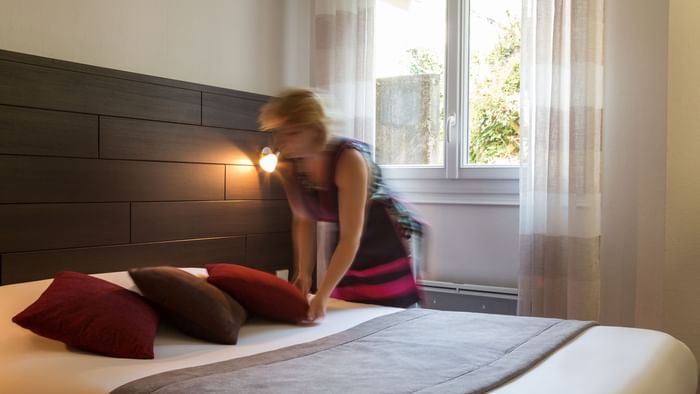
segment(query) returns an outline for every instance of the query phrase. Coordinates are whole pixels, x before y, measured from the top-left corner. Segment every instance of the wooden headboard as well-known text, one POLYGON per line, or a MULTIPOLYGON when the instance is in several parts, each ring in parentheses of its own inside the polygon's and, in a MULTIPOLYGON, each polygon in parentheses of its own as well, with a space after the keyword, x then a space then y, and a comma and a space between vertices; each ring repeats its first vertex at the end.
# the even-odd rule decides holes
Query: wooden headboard
POLYGON ((234 262, 268 270, 291 268, 290 212, 277 176, 264 175, 255 165, 261 148, 267 144, 269 135, 255 130, 258 110, 268 97, 260 95, 15 53, 0 50, 0 283, 5 284, 51 277, 56 271, 69 270, 91 273, 124 270, 131 267, 158 265, 197 266, 212 262, 234 262))

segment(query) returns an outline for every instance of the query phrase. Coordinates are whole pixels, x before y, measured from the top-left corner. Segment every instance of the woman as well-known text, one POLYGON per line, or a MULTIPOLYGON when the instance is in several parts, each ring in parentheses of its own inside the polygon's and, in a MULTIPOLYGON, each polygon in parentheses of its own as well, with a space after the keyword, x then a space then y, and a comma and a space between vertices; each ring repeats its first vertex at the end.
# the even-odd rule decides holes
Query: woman
POLYGON ((292 88, 273 98, 262 108, 259 120, 262 129, 273 131, 276 148, 280 150, 281 162, 280 171, 293 216, 293 235, 296 267, 293 282, 304 294, 308 293, 312 282, 311 277, 316 264, 317 248, 323 249, 328 245, 316 244, 316 222, 334 222, 338 224, 338 239, 333 244, 326 272, 310 302, 308 320, 313 321, 324 316, 329 297, 352 301, 406 307, 419 302, 419 295, 411 268, 412 263, 407 240, 412 237, 415 241, 421 234, 422 225, 412 217, 407 209, 392 196, 382 181, 379 167, 372 161, 368 145, 355 140, 338 138, 329 139, 324 108, 312 91, 292 88))

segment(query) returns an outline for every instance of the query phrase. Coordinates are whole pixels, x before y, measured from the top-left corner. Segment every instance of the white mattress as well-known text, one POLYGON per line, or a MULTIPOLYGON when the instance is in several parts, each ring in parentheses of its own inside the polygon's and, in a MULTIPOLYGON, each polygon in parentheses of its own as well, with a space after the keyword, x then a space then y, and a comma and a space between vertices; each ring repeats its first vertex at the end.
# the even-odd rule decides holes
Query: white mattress
MULTIPOLYGON (((317 339, 344 330, 367 320, 396 311, 397 309, 331 300, 326 318, 321 323, 307 326, 298 326, 251 321, 242 327, 237 346, 211 344, 195 340, 162 325, 155 341, 155 360, 136 360, 112 358, 67 349, 62 343, 38 336, 12 323, 11 318, 35 300, 51 281, 45 280, 0 287, 0 393, 105 393, 127 382, 163 371, 204 364, 245 356, 317 339)), ((669 335, 656 331, 629 328, 600 326, 591 328, 529 371, 493 392, 498 394, 525 393, 695 393, 697 378, 696 360, 686 346, 669 335)), ((94 275, 134 290, 134 284, 125 272, 94 275)), ((187 269, 194 273, 203 273, 202 269, 187 269)))

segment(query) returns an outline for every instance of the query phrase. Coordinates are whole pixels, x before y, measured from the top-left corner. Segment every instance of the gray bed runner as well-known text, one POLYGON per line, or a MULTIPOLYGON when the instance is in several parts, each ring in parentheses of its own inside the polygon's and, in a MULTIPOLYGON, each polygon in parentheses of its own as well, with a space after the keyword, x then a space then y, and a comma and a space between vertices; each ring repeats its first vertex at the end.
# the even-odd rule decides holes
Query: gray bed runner
POLYGON ((373 319, 343 332, 314 341, 256 355, 195 367, 165 372, 128 383, 114 390, 113 394, 134 393, 421 393, 480 393, 496 387, 520 374, 595 323, 579 321, 415 309, 410 309, 373 319))

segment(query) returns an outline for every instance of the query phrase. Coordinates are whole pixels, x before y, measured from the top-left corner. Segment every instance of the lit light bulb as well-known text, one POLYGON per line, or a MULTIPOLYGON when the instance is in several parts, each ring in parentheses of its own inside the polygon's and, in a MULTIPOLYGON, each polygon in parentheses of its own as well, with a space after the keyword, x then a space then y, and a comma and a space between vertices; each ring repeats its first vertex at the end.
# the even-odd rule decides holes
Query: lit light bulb
POLYGON ((273 153, 271 148, 267 147, 262 148, 261 157, 259 163, 260 167, 266 172, 271 173, 275 171, 277 165, 278 159, 278 153, 273 153))

